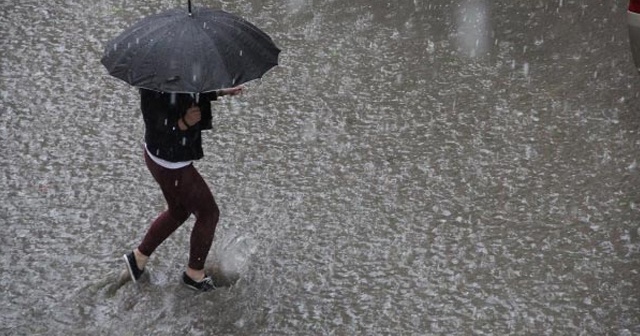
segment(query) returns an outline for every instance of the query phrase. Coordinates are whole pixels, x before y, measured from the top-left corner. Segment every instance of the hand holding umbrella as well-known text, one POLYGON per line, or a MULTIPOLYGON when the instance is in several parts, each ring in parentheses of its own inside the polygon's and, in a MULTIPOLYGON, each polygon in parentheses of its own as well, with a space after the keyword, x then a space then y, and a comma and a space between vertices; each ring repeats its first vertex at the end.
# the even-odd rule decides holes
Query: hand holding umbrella
POLYGON ((198 106, 194 104, 193 106, 188 109, 185 114, 178 123, 178 127, 182 130, 186 130, 194 126, 201 121, 201 111, 198 106))

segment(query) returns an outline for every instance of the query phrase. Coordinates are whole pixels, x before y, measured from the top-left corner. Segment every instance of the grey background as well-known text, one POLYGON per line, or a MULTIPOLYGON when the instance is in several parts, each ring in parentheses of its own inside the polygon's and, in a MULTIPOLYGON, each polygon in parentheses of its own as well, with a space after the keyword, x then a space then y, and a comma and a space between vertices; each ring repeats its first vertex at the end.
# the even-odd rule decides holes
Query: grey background
POLYGON ((141 17, 185 3, 177 1, 0 1, 0 326, 0 333, 10 335, 285 335, 630 335, 640 333, 638 151, 640 146, 638 76, 630 58, 626 28, 626 1, 442 1, 288 0, 194 1, 240 14, 272 35, 282 51, 281 66, 247 87, 247 94, 215 103, 214 131, 205 135, 205 159, 196 164, 211 187, 223 212, 207 267, 237 282, 212 293, 194 294, 178 284, 186 259, 191 220, 162 245, 149 263, 149 274, 138 287, 121 281, 121 255, 136 246, 150 221, 164 208, 163 198, 142 162, 142 126, 136 90, 108 76, 99 61, 104 43, 141 17))

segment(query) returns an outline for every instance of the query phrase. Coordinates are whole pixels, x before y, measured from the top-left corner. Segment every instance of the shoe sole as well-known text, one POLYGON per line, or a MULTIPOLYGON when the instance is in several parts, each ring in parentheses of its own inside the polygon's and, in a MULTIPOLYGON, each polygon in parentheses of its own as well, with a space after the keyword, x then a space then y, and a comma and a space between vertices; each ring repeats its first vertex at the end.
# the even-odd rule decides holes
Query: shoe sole
POLYGON ((132 278, 133 283, 137 283, 137 279, 135 277, 126 254, 123 257, 123 258, 125 262, 126 267, 129 273, 131 280, 132 278))

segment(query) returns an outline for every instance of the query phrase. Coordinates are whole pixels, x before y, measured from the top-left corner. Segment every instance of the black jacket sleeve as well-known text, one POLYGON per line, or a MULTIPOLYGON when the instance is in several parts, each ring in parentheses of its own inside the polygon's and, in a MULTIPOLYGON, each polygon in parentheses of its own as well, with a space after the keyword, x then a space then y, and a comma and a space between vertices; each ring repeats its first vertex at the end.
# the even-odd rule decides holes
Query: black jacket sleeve
POLYGON ((167 135, 176 136, 184 132, 178 126, 178 121, 182 116, 175 108, 171 108, 170 97, 167 95, 152 90, 140 89, 141 101, 141 108, 146 127, 148 128, 152 128, 153 133, 159 133, 167 135))

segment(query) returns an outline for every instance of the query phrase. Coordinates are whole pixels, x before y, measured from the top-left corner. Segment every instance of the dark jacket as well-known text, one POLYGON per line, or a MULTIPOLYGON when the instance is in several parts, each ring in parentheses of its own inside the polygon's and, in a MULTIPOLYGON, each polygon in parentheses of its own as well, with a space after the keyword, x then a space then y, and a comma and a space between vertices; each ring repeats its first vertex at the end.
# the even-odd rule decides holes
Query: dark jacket
POLYGON ((189 161, 201 159, 203 155, 201 131, 212 128, 211 100, 218 100, 215 92, 200 95, 198 105, 201 111, 201 121, 184 131, 179 129, 178 122, 195 101, 190 94, 165 93, 144 89, 140 89, 142 115, 145 123, 145 140, 147 148, 152 155, 171 162, 189 161))

